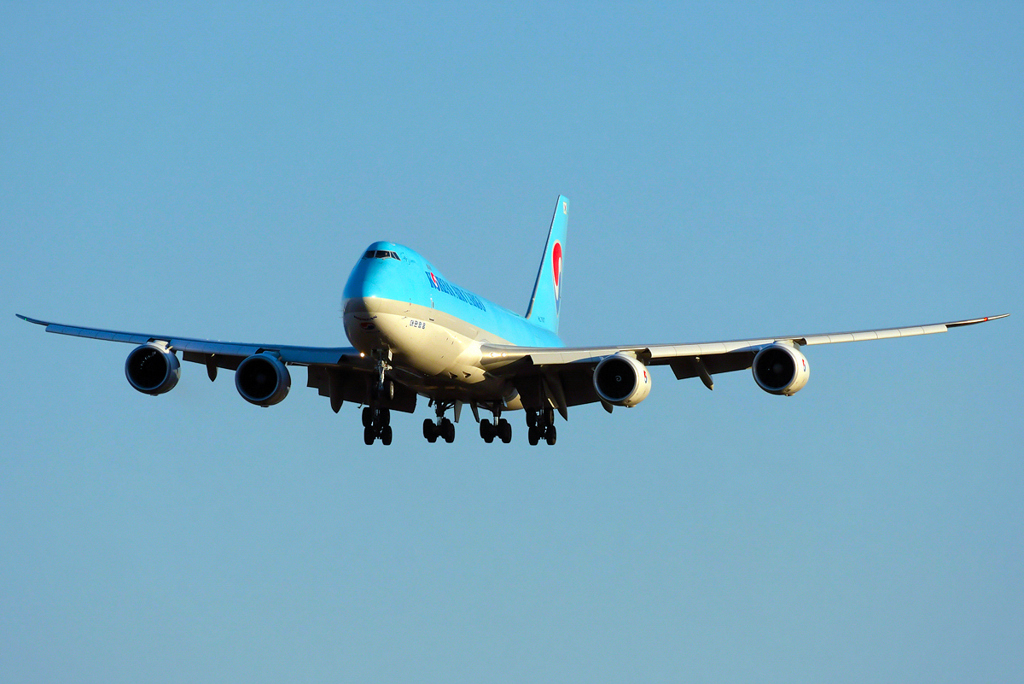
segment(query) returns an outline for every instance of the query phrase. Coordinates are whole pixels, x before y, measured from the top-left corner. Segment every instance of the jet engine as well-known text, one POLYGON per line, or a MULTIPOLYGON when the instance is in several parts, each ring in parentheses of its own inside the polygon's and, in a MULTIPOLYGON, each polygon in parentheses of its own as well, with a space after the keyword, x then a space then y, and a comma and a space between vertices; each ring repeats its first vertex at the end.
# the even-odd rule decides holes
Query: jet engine
POLYGON ((649 395, 651 388, 651 380, 646 367, 633 357, 617 354, 605 358, 596 366, 593 378, 596 391, 600 398, 610 404, 627 407, 632 407, 640 403, 649 395))
POLYGON ((794 347, 782 344, 774 344, 764 348, 755 356, 752 366, 753 377, 760 388, 771 394, 791 396, 804 387, 809 380, 809 365, 804 355, 794 347))
POLYGON ((239 365, 235 374, 236 389, 245 400, 253 404, 264 407, 274 405, 282 401, 288 394, 291 382, 290 375, 284 363, 274 355, 261 353, 247 357, 239 365))
POLYGON ((127 379, 133 388, 140 392, 154 396, 168 392, 176 386, 181 374, 180 363, 175 354, 163 345, 151 342, 140 346, 135 349, 128 355, 125 365, 125 372, 127 379))

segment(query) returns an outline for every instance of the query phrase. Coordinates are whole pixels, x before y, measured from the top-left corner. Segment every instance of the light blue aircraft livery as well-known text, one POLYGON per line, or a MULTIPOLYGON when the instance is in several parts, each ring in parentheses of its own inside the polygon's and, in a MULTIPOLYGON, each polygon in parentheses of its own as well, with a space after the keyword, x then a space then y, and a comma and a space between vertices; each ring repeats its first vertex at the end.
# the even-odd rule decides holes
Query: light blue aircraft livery
POLYGON ((611 414, 613 407, 634 407, 651 393, 650 366, 669 366, 677 379, 698 378, 711 390, 715 373, 752 369, 754 382, 769 394, 791 396, 807 385, 810 368, 801 348, 812 345, 926 335, 1001 318, 1009 314, 934 324, 854 332, 758 338, 723 342, 566 348, 558 336, 564 258, 570 202, 559 196, 527 311, 523 317, 447 280, 436 266, 409 247, 389 242, 373 242, 358 259, 344 289, 344 329, 352 346, 332 348, 220 342, 167 335, 141 334, 72 326, 19 317, 55 333, 139 345, 126 357, 125 374, 133 389, 156 396, 174 389, 181 375, 178 353, 183 360, 205 365, 212 381, 220 368, 234 371, 236 389, 245 400, 262 408, 281 402, 292 385, 288 366, 306 366, 307 384, 329 399, 335 413, 346 402, 361 405, 365 444, 392 443, 391 410, 413 413, 419 396, 427 398, 437 417, 423 421, 423 436, 430 442, 453 442, 463 406, 469 406, 484 442, 511 442, 512 426, 503 416, 506 411, 525 410, 529 444, 556 443, 555 413, 567 420, 569 407, 598 402, 611 414), (494 419, 480 419, 481 410, 490 413, 494 419))

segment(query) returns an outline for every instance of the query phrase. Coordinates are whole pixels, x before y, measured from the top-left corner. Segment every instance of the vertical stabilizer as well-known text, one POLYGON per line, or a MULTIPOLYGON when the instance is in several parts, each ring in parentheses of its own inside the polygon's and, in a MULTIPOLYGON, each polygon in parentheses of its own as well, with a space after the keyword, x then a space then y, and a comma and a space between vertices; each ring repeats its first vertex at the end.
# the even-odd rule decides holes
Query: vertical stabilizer
POLYGON ((550 228, 526 318, 534 324, 557 334, 558 328, 563 266, 563 253, 567 232, 569 201, 565 196, 559 196, 550 228))

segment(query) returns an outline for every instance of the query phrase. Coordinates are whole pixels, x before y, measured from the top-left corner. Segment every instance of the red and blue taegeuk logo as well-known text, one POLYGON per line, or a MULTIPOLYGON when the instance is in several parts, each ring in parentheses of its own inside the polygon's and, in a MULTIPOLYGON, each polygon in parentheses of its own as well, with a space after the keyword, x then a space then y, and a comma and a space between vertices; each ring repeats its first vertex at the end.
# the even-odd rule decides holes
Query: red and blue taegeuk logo
POLYGON ((559 241, 555 241, 552 251, 552 260, 553 274, 554 294, 556 309, 556 314, 560 307, 560 287, 562 276, 562 247, 559 241))

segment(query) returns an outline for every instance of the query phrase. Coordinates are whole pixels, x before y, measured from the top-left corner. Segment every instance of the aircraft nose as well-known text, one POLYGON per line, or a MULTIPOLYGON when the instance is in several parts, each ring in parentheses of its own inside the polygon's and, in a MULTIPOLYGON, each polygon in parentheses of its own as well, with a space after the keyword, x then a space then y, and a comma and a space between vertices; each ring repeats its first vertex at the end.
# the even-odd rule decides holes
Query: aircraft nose
POLYGON ((382 290, 373 264, 363 261, 353 271, 345 287, 343 296, 346 312, 351 308, 364 311, 370 300, 381 296, 382 290))
POLYGON ((412 301, 414 286, 407 263, 399 258, 394 245, 390 243, 374 243, 359 261, 351 273, 345 287, 343 298, 346 312, 367 312, 372 313, 383 305, 385 301, 412 301))

